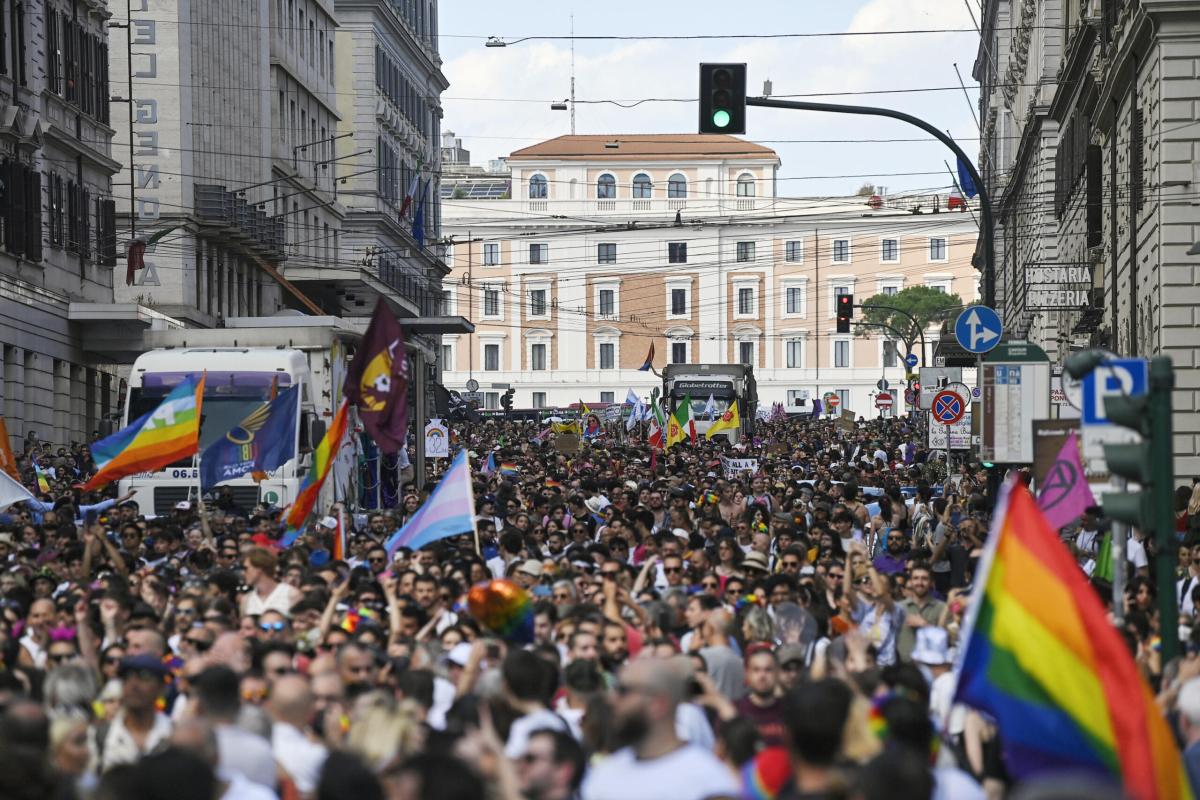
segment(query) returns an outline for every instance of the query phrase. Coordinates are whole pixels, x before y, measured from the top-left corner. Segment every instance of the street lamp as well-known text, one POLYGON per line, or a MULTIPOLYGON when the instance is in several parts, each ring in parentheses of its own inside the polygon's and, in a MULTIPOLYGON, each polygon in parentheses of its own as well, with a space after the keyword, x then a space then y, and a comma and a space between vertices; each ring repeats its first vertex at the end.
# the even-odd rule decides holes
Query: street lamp
POLYGON ((568 111, 568 104, 566 100, 563 101, 555 102, 551 103, 550 107, 552 111, 568 111))
POLYGON ((485 43, 485 47, 506 47, 507 43, 498 37, 494 36, 490 36, 485 43))

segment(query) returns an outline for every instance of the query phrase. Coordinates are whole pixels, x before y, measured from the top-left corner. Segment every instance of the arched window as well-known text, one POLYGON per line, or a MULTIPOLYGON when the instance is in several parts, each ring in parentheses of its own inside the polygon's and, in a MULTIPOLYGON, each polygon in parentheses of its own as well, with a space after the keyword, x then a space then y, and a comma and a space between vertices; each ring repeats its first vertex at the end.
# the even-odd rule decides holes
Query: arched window
POLYGON ((755 197, 755 181, 752 175, 748 174, 743 174, 738 177, 736 191, 737 197, 755 197))
POLYGON ((687 198, 687 179, 681 174, 677 173, 670 176, 668 183, 668 198, 675 199, 687 198))
POLYGON ((534 175, 529 182, 529 199, 547 199, 548 195, 548 183, 546 178, 541 175, 534 175))
POLYGON ((597 181, 597 199, 616 199, 616 182, 614 176, 610 174, 602 174, 597 181))
POLYGON ((633 178, 632 189, 632 197, 635 199, 650 199, 652 195, 652 183, 650 177, 644 173, 639 173, 633 178))

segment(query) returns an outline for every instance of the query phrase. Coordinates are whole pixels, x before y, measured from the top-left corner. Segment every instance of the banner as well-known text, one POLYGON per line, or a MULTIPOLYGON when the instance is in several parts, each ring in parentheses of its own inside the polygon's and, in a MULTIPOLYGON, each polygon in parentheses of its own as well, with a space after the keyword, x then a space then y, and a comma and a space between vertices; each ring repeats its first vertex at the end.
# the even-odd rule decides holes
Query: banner
POLYGON ((726 478, 731 480, 746 472, 753 474, 757 473, 759 469, 759 460, 756 458, 743 458, 735 459, 721 456, 721 464, 726 478))
POLYGON ((425 455, 429 458, 449 458, 449 433, 448 428, 442 420, 436 418, 430 420, 424 431, 425 441, 425 455))

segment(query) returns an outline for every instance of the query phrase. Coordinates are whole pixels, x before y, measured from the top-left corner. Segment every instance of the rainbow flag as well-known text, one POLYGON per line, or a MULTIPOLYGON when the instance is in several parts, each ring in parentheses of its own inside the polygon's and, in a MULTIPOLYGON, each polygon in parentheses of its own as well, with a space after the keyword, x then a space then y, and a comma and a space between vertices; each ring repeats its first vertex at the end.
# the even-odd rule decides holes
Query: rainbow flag
POLYGON ((51 487, 46 473, 35 460, 33 465, 35 471, 36 479, 39 491, 45 494, 49 494, 51 491, 51 487))
POLYGON ((157 407, 114 434, 93 444, 91 450, 98 472, 81 487, 84 491, 92 490, 129 475, 157 469, 197 453, 205 377, 190 375, 171 391, 157 407))
POLYGON ((448 537, 474 531, 474 511, 473 486, 466 448, 460 451, 427 500, 400 530, 393 534, 386 544, 389 564, 398 548, 405 547, 416 550, 423 546, 448 537))
POLYGON ((500 463, 499 468, 500 475, 504 477, 517 477, 520 473, 518 466, 513 462, 506 461, 500 463))
POLYGON ((335 561, 345 561, 347 554, 345 516, 343 510, 339 507, 334 516, 337 521, 337 525, 333 533, 333 539, 331 547, 331 559, 335 561))
POLYGON ((1110 780, 1119 780, 1131 799, 1192 798, 1186 774, 1172 735, 1118 630, 1109 622, 1104 606, 1024 485, 1014 479, 1004 488, 981 564, 963 637, 957 672, 956 700, 995 717, 1010 771, 1019 779, 1052 771, 1091 772, 1110 780))
POLYGON ((317 501, 320 491, 329 472, 346 431, 348 422, 349 402, 344 399, 335 416, 332 424, 313 454, 312 464, 308 474, 302 483, 295 499, 284 516, 285 532, 279 545, 287 547, 293 544, 303 530, 304 525, 317 501))

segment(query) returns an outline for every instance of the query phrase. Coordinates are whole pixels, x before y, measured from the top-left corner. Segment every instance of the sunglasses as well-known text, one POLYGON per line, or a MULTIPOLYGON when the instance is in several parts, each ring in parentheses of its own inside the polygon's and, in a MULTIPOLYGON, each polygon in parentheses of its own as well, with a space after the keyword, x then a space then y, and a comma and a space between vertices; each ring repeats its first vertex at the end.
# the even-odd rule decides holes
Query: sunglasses
POLYGON ((370 557, 367 559, 369 563, 385 563, 386 559, 382 557, 370 557))
POLYGON ((186 638, 186 642, 193 647, 199 652, 207 652, 212 646, 212 642, 205 639, 186 638))
POLYGON ((261 630, 268 632, 283 632, 286 628, 286 623, 282 621, 277 621, 275 622, 260 622, 259 626, 261 630))
POLYGON ((781 563, 784 569, 798 568, 797 569, 801 566, 799 562, 795 561, 785 561, 781 563))
POLYGON ((118 665, 124 656, 122 655, 108 655, 103 660, 103 664, 107 666, 110 665, 118 665))
POLYGON ((61 664, 75 657, 74 653, 51 653, 47 655, 48 662, 49 661, 56 664, 61 664))
POLYGON ((665 574, 673 574, 683 572, 682 567, 664 567, 663 570, 665 574))
POLYGON ((705 589, 715 589, 719 587, 719 584, 715 582, 704 582, 700 585, 705 589))

